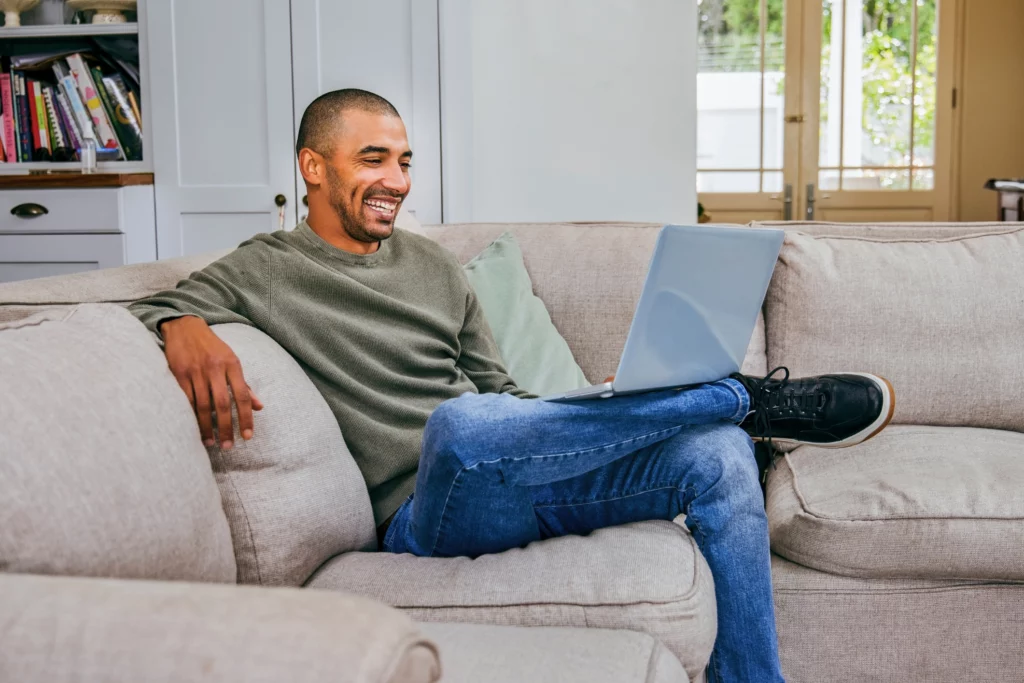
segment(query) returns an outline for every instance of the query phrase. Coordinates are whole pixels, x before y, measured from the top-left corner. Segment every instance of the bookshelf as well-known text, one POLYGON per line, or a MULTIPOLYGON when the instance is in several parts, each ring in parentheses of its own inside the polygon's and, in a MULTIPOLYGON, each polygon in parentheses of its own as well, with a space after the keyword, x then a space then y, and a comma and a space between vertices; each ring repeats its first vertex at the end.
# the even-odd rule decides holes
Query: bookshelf
MULTIPOLYGON (((137 15, 129 17, 135 21, 119 24, 32 24, 30 18, 19 27, 0 27, 0 56, 4 57, 5 71, 11 71, 8 67, 10 58, 38 54, 69 52, 104 55, 103 61, 86 59, 89 67, 101 64, 105 76, 114 73, 121 73, 130 86, 137 92, 138 107, 141 111, 141 159, 112 161, 98 160, 96 172, 103 174, 132 174, 153 172, 152 146, 146 132, 151 131, 150 118, 145 12, 145 2, 140 2, 137 15), (138 86, 123 72, 118 69, 115 54, 106 51, 112 44, 124 51, 116 56, 135 66, 138 76, 138 86)), ((58 174, 68 178, 68 184, 74 183, 70 177, 82 167, 79 161, 11 161, 8 153, 8 161, 0 163, 0 176, 58 174)), ((14 69, 55 87, 56 81, 49 68, 29 67, 22 69, 14 69)), ((115 129, 115 134, 121 139, 120 131, 115 129)), ((0 127, 0 138, 5 134, 0 127)))

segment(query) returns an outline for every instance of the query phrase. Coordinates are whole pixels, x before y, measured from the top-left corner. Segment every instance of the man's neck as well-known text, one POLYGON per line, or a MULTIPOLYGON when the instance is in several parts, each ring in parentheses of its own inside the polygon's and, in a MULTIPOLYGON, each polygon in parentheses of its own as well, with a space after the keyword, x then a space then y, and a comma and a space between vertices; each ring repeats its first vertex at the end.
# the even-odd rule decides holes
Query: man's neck
POLYGON ((326 220, 319 216, 314 216, 312 210, 306 220, 307 225, 320 237, 325 241, 340 250, 359 255, 366 255, 374 253, 378 250, 380 245, 380 241, 364 242, 353 239, 344 228, 340 220, 335 215, 334 220, 326 220))

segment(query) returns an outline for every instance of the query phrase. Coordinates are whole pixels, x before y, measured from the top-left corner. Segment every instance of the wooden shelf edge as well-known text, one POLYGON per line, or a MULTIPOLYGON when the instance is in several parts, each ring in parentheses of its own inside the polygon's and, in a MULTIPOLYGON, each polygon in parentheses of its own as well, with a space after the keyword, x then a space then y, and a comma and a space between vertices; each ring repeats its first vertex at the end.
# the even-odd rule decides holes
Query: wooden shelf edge
POLYGON ((154 173, 100 173, 90 174, 68 173, 51 173, 45 174, 0 175, 0 190, 9 189, 87 188, 114 187, 121 187, 154 184, 154 173))

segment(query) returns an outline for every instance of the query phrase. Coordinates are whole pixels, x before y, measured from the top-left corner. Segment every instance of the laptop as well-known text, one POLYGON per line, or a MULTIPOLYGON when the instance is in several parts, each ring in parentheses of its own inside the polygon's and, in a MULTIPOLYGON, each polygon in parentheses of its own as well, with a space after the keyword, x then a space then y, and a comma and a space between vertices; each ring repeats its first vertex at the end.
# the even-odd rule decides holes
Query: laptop
POLYGON ((781 229, 666 225, 661 229, 624 349, 613 381, 541 398, 546 401, 569 402, 690 386, 716 381, 740 370, 785 236, 781 229))

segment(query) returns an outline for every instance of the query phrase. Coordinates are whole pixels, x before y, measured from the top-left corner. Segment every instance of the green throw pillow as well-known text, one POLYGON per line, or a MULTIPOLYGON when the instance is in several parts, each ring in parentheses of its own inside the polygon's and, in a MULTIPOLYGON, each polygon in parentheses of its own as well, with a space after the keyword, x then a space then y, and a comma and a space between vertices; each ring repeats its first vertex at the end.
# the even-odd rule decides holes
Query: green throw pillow
POLYGON ((575 361, 567 344, 553 324, 543 302, 533 294, 532 283, 525 267, 521 251, 514 236, 507 231, 463 267, 480 303, 509 373, 519 386, 541 396, 583 387, 590 384, 575 361))

